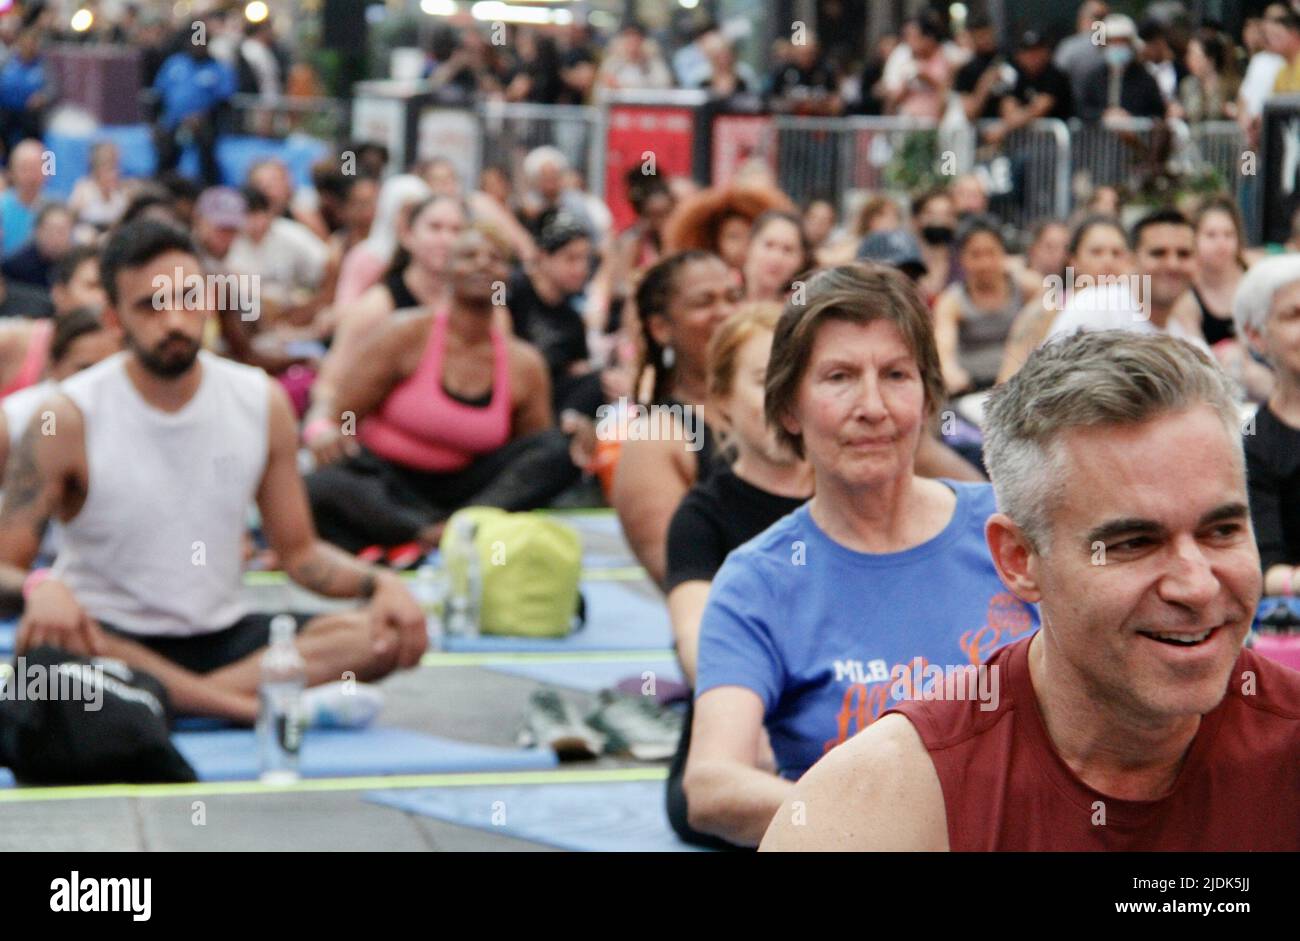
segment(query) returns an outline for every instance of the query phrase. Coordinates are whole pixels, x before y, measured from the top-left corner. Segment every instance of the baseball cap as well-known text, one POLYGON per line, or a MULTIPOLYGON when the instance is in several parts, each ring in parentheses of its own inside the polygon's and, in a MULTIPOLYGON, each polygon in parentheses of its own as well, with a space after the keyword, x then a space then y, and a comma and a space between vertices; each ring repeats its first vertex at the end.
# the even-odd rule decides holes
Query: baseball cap
POLYGON ((1133 20, 1125 14, 1114 13, 1107 16, 1103 21, 1104 34, 1107 41, 1114 39, 1126 39, 1136 44, 1138 40, 1137 28, 1133 20))
POLYGON ((224 228, 242 228, 245 220, 246 204, 242 195, 236 190, 230 187, 211 187, 201 194, 195 206, 196 216, 206 220, 216 226, 224 228))
POLYGON ((1046 48, 1048 44, 1044 36, 1035 30, 1030 29, 1024 31, 1019 37, 1017 45, 1017 49, 1022 50, 1046 48))
POLYGON ((857 259, 871 261, 899 268, 911 276, 918 277, 927 273, 928 269, 922 258, 919 244, 911 233, 901 228, 887 231, 875 232, 866 236, 860 244, 857 253, 857 259))

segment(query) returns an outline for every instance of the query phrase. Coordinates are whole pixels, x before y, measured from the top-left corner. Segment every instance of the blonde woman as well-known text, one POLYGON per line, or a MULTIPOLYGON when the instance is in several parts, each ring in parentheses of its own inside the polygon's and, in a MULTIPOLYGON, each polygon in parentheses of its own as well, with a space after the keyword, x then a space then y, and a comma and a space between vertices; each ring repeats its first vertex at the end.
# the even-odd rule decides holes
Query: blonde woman
MULTIPOLYGON (((812 495, 813 477, 810 466, 777 440, 764 415, 764 381, 781 306, 771 301, 745 304, 716 330, 709 347, 709 406, 720 421, 724 455, 734 459, 686 493, 668 529, 666 590, 679 662, 689 683, 694 684, 701 618, 713 578, 730 551, 742 545, 803 504, 812 495)), ((687 842, 715 846, 725 842, 690 828, 682 780, 690 744, 691 715, 687 717, 667 784, 667 810, 673 829, 687 842)))

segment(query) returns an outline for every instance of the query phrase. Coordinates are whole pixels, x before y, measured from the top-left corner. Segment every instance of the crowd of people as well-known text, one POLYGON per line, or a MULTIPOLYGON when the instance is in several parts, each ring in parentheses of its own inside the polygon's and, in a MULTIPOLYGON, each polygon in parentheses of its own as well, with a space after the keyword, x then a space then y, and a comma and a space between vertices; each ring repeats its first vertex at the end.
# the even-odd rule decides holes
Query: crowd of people
MULTIPOLYGON (((0 520, 0 600, 23 612, 18 645, 115 656, 160 678, 180 711, 252 722, 269 618, 241 601, 242 571, 271 565, 319 595, 362 600, 360 609, 299 619, 299 642, 318 704, 347 671, 363 684, 416 664, 427 643, 424 614, 396 575, 438 547, 450 515, 465 505, 531 510, 585 489, 614 507, 629 547, 663 595, 694 704, 668 778, 668 816, 684 840, 719 846, 927 848, 1282 848, 1272 814, 1294 812, 1300 678, 1240 649, 1261 596, 1300 591, 1300 254, 1249 248, 1234 201, 1219 195, 1122 223, 1120 193, 1099 194, 1071 218, 1043 220, 1013 245, 971 176, 920 193, 876 192, 850 225, 825 200, 797 206, 760 168, 723 187, 633 170, 626 181, 637 221, 620 233, 554 147, 529 153, 518 188, 498 167, 469 182, 445 159, 394 167, 384 146, 346 143, 301 185, 277 158, 254 163, 238 187, 199 184, 164 166, 154 180, 124 181, 114 147, 101 144, 67 203, 44 199, 40 141, 21 135, 10 152, 0 210, 0 391, 8 455, 0 520), (982 665, 992 657, 1008 679, 1000 705, 919 702, 920 684, 897 684, 910 663, 982 665), (637 404, 702 417, 702 434, 601 436, 598 415, 637 404), (1084 809, 1093 794, 1113 795, 1117 825, 1097 836, 1084 809), (1234 665, 1265 677, 1258 700, 1223 690, 1234 665), (1059 755, 1046 779, 1029 771, 1059 755)), ((953 80, 968 111, 1014 122, 1063 102, 1082 53, 1067 40, 1055 52, 1071 66, 1038 97, 994 99, 1000 72, 985 24, 971 20, 977 67, 952 68, 947 36, 923 15, 876 80, 885 108, 920 109, 953 80)), ((1164 83, 1169 41, 1146 75, 1168 109, 1236 101, 1205 70, 1164 83)), ((674 81, 637 30, 593 71, 593 82, 674 81)), ((833 74, 802 46, 777 83, 785 97, 844 108, 833 74)), ((490 49, 465 38, 469 53, 434 67, 435 81, 476 80, 490 49)), ((1048 69, 1045 45, 1023 36, 1016 73, 1048 69)), ((539 77, 518 73, 502 87, 533 95, 539 77)), ((1111 40, 1140 44, 1110 16, 1111 40)), ((1106 11, 1085 2, 1080 31, 1106 11)), ((1200 57, 1227 54, 1200 33, 1200 57)), ((1265 25, 1289 31, 1289 12, 1265 25)), ((1142 48, 1162 42, 1143 26, 1142 48)))
MULTIPOLYGON (((1036 118, 1169 117, 1191 121, 1239 121, 1248 132, 1256 128, 1267 95, 1300 88, 1300 21, 1294 8, 1275 2, 1260 16, 1249 16, 1238 39, 1217 24, 1159 11, 1138 23, 1099 0, 1079 5, 1075 32, 1058 39, 1018 21, 1007 24, 1006 40, 979 9, 954 23, 936 9, 925 10, 859 51, 840 37, 827 48, 807 26, 773 42, 765 75, 740 58, 731 26, 697 16, 679 27, 654 33, 631 19, 606 38, 580 20, 548 30, 516 25, 504 39, 472 27, 437 26, 425 46, 424 76, 445 104, 497 100, 551 104, 592 104, 608 91, 705 90, 723 106, 815 115, 878 114, 985 121, 981 132, 991 144, 1036 118)), ((60 92, 42 51, 52 42, 113 42, 140 49, 140 87, 157 93, 160 142, 174 142, 178 131, 204 145, 214 122, 204 119, 237 92, 269 100, 327 94, 317 70, 271 18, 246 23, 239 9, 218 6, 202 16, 201 42, 188 30, 174 30, 161 14, 129 5, 112 21, 96 19, 87 31, 71 32, 47 3, 15 6, 0 18, 0 134, 7 146, 35 134, 60 92)))

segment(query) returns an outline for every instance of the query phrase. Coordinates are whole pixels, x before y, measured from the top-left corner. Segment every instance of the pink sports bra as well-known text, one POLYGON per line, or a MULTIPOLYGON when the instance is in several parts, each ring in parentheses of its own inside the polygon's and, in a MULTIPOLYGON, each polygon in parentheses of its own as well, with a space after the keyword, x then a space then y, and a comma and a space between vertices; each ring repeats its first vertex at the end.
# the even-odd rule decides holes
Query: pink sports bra
POLYGON ((443 366, 448 319, 445 310, 434 315, 425 349, 415 372, 393 389, 376 412, 362 421, 358 436, 363 445, 379 457, 413 469, 431 472, 455 472, 467 467, 477 456, 495 451, 509 441, 511 432, 511 397, 508 340, 495 328, 490 329, 494 361, 491 399, 486 406, 468 405, 451 397, 443 388, 443 366))
POLYGON ((48 358, 50 342, 52 337, 54 324, 52 320, 40 320, 34 323, 25 354, 18 371, 11 380, 0 392, 0 399, 35 384, 43 375, 48 358))

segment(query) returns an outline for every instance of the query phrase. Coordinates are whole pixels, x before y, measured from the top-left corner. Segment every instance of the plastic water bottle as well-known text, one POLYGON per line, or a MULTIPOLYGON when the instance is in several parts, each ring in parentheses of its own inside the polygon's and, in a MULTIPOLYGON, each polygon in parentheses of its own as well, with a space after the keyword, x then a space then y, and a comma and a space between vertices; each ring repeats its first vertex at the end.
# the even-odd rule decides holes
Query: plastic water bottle
POLYGON ((444 610, 446 606, 446 587, 444 573, 426 560, 417 570, 413 586, 413 594, 424 613, 431 644, 435 649, 441 646, 444 610))
POLYGON ((464 518, 457 521, 453 543, 455 551, 452 558, 446 559, 451 585, 445 608, 444 629, 446 635, 477 636, 479 631, 480 602, 482 585, 479 555, 475 543, 477 524, 472 520, 464 518))
POLYGON ((296 625, 294 618, 288 615, 278 615, 271 621, 271 644, 261 660, 260 710, 257 727, 261 762, 261 781, 270 784, 292 783, 299 778, 299 758, 305 723, 302 708, 302 696, 306 683, 306 669, 304 660, 294 644, 296 625))

